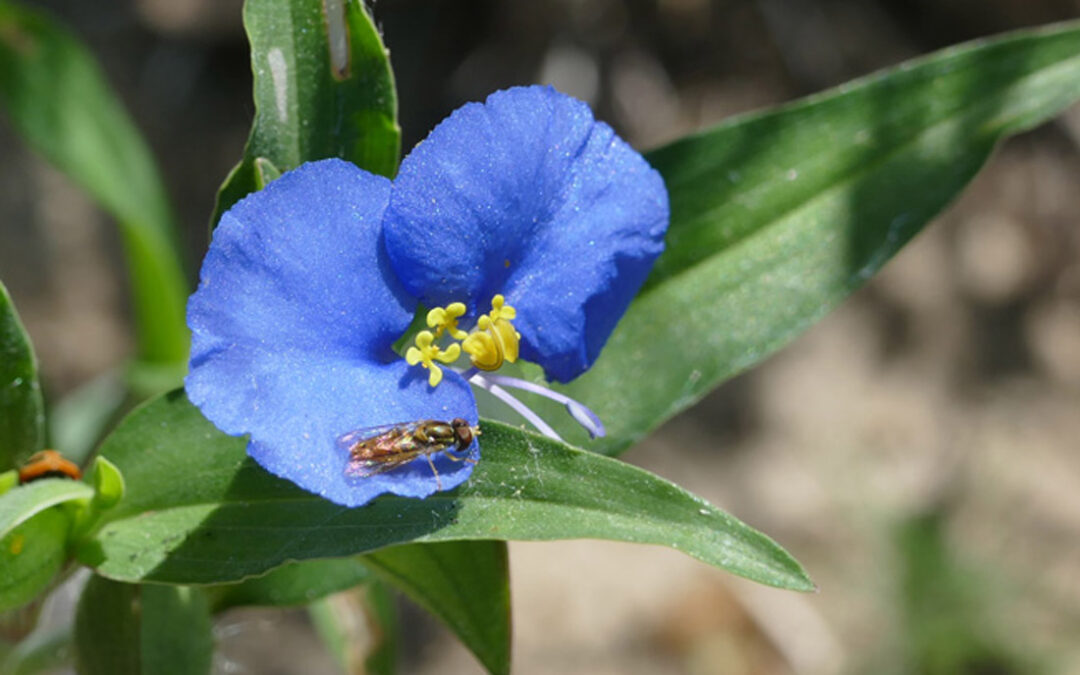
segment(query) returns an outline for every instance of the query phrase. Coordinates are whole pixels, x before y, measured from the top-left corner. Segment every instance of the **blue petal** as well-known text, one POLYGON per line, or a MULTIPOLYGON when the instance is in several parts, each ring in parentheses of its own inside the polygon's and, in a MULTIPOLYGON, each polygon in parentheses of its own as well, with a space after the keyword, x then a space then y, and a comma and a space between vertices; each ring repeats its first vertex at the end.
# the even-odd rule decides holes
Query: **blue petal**
POLYGON ((502 292, 519 313, 515 325, 522 335, 522 356, 543 366, 549 377, 561 381, 571 380, 590 366, 661 252, 668 219, 668 197, 660 176, 604 123, 595 121, 587 105, 547 87, 528 87, 496 92, 483 104, 466 104, 442 123, 401 163, 384 225, 388 255, 405 287, 429 306, 465 301, 473 314, 489 310, 491 297, 502 292))
MULTIPOLYGON (((423 456, 390 472, 359 478, 346 475, 349 454, 337 441, 342 435, 371 427, 426 419, 449 420, 459 416, 477 424, 476 404, 468 384, 457 374, 449 371, 436 389, 428 387, 426 374, 400 360, 385 365, 300 358, 265 365, 257 375, 261 401, 274 408, 273 414, 254 410, 246 419, 252 437, 247 451, 264 468, 334 502, 348 506, 361 506, 380 494, 388 492, 408 497, 426 498, 440 488, 447 491, 466 481, 473 469, 471 462, 453 461, 441 454, 434 456, 438 479, 423 456)), ((478 458, 478 447, 474 444, 471 457, 478 458)))
MULTIPOLYGON (((467 385, 450 374, 435 392, 428 389, 425 377, 394 357, 389 345, 409 326, 415 304, 398 283, 382 250, 380 222, 389 197, 390 182, 335 159, 304 165, 242 201, 223 216, 205 260, 199 288, 188 304, 188 322, 193 331, 191 371, 185 382, 190 399, 222 430, 233 435, 250 434, 249 453, 265 468, 333 501, 351 506, 363 504, 382 492, 425 497, 438 486, 425 460, 426 475, 410 466, 359 481, 344 476, 349 454, 337 445, 338 436, 358 428, 429 418, 465 417, 475 424, 475 405, 467 385)), ((440 479, 445 490, 466 479, 472 465, 460 462, 448 467, 440 479)))

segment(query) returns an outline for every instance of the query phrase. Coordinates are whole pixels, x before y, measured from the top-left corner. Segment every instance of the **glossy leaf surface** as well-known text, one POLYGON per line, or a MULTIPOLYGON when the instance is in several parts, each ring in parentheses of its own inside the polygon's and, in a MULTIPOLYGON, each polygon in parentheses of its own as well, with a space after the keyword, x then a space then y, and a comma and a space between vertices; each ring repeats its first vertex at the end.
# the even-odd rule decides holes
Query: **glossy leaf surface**
POLYGON ((0 496, 0 537, 6 536, 9 532, 28 519, 50 507, 68 501, 91 498, 94 494, 94 489, 82 482, 57 478, 45 478, 16 487, 0 496))
POLYGON ((244 23, 250 41, 254 87, 255 117, 244 155, 219 192, 212 226, 227 208, 247 194, 261 188, 266 182, 306 161, 338 156, 374 173, 392 177, 396 171, 400 146, 396 94, 386 49, 362 2, 343 0, 266 0, 244 3, 244 23))
MULTIPOLYGON (((562 426, 571 442, 608 453, 620 451, 730 377, 754 365, 796 337, 863 284, 969 184, 1001 139, 1041 124, 1080 98, 1080 24, 1074 23, 1017 33, 948 49, 774 110, 738 118, 650 153, 647 158, 665 176, 673 212, 666 247, 644 289, 623 318, 595 366, 566 389, 570 395, 594 408, 606 424, 609 436, 593 444, 569 425, 562 426)), ((551 408, 547 419, 561 420, 565 413, 551 408)))
POLYGON ((10 531, 0 539, 0 611, 18 607, 32 600, 50 585, 66 559, 67 539, 71 524, 71 518, 59 508, 51 508, 38 513, 10 531))
POLYGON ((287 560, 330 557, 366 552, 409 541, 601 538, 671 546, 708 563, 769 585, 806 590, 813 586, 799 565, 772 540, 696 497, 641 469, 496 423, 483 424, 484 455, 469 482, 459 490, 437 494, 425 500, 383 497, 363 508, 350 509, 327 502, 265 472, 245 455, 245 441, 219 433, 178 391, 156 399, 135 411, 105 442, 100 451, 122 471, 128 488, 124 501, 105 515, 109 522, 79 550, 80 559, 110 578, 184 583, 225 582, 264 572, 287 560))
POLYGON ((0 282, 0 471, 13 467, 44 446, 44 423, 43 400, 38 378, 37 365, 31 342, 20 321, 12 301, 5 287, 0 282))

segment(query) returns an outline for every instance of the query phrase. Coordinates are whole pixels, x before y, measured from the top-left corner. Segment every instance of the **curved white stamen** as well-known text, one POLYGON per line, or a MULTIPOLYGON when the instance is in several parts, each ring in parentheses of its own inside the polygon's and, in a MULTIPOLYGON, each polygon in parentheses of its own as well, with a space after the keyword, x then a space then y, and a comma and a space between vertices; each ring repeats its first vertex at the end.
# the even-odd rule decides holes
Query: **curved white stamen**
POLYGON ((468 381, 488 391, 508 405, 535 427, 543 434, 556 440, 563 441, 558 433, 526 405, 497 384, 489 380, 487 376, 477 373, 469 374, 474 368, 464 374, 468 381))
POLYGON ((594 438, 605 436, 605 428, 599 417, 585 405, 563 394, 533 382, 509 376, 493 374, 486 374, 484 377, 496 384, 527 391, 548 398, 564 405, 571 416, 594 438))

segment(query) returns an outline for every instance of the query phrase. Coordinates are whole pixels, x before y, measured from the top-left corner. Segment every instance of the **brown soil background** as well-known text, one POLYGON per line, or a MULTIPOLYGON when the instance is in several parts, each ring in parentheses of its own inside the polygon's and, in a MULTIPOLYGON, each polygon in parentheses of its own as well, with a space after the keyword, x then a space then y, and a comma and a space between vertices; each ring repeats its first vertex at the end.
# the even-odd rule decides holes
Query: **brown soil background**
MULTIPOLYGON (((589 541, 511 545, 516 674, 729 673, 1080 673, 1080 229, 1080 111, 1074 109, 1060 120, 1006 143, 965 194, 860 292, 780 354, 726 385, 623 456, 721 505, 780 541, 809 569, 821 591, 805 596, 758 587, 665 549, 589 541), (930 564, 904 533, 928 522, 937 528, 947 561, 930 564), (934 645, 966 641, 979 644, 970 657, 935 662, 934 645)), ((379 0, 373 7, 396 67, 406 149, 456 106, 508 85, 545 81, 587 100, 635 146, 648 149, 739 112, 782 102, 956 42, 1077 15, 1080 4, 1070 0, 825 1, 598 0, 449 2, 379 0)), ((141 0, 106 3, 40 1, 87 41, 155 150, 180 217, 191 270, 204 250, 214 191, 242 150, 252 110, 248 58, 236 0, 141 0)), ((0 126, 0 267, 38 349, 48 393, 54 398, 121 362, 132 348, 125 282, 113 225, 74 186, 23 147, 7 125, 0 126)), ((334 673, 301 613, 244 611, 219 620, 216 668, 221 673, 334 673)), ((430 674, 483 672, 469 654, 432 619, 405 605, 401 672, 430 674)))

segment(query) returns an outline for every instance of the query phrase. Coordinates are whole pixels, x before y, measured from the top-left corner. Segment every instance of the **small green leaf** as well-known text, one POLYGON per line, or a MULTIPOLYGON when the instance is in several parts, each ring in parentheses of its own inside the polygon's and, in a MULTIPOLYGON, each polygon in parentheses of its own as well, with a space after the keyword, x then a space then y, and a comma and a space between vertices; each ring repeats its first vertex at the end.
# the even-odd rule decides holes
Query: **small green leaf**
POLYGON ((484 423, 484 456, 464 488, 420 500, 385 496, 362 508, 350 509, 325 501, 265 472, 245 455, 245 439, 224 436, 194 408, 180 391, 155 399, 132 413, 103 444, 100 451, 123 471, 128 491, 126 498, 105 516, 108 523, 79 549, 80 560, 115 579, 184 583, 219 583, 265 572, 288 560, 343 556, 412 541, 601 538, 671 546, 708 563, 769 585, 806 590, 814 587, 796 561, 769 538, 678 487, 633 466, 496 423, 484 423))
MULTIPOLYGON (((608 453, 618 452, 725 380, 757 363, 804 331, 873 275, 960 192, 984 164, 998 140, 1048 120, 1080 97, 1080 24, 1070 23, 967 44, 904 64, 779 109, 738 118, 650 153, 647 159, 663 174, 670 194, 671 222, 666 248, 644 290, 621 321, 594 367, 565 390, 594 409, 607 425, 608 437, 593 444, 567 426, 566 439, 608 453)), ((564 414, 555 408, 548 419, 557 423, 564 414)))
POLYGON ((11 609, 24 605, 44 591, 59 572, 66 558, 67 539, 71 523, 69 516, 58 508, 50 508, 37 513, 0 537, 0 611, 11 609))
POLYGON ((209 608, 206 598, 200 589, 175 586, 123 584, 94 575, 88 582, 80 599, 76 614, 75 635, 78 669, 83 675, 120 675, 150 673, 165 675, 204 675, 210 671, 213 646, 209 608))
POLYGON ((269 166, 279 173, 295 168, 306 161, 332 157, 344 158, 371 172, 392 177, 396 171, 400 147, 396 92, 387 52, 363 2, 343 0, 266 0, 244 4, 244 22, 250 42, 254 85, 255 117, 242 162, 232 171, 219 192, 212 226, 233 203, 272 179, 273 173, 264 171, 269 166))
POLYGON ((0 495, 3 495, 15 487, 19 484, 18 471, 13 469, 0 473, 0 495))
POLYGON ((21 323, 6 288, 0 282, 0 471, 13 467, 44 446, 44 423, 43 400, 38 379, 37 364, 31 343, 21 323))
POLYGON ((101 510, 109 509, 120 501, 123 496, 125 489, 123 477, 118 468, 105 457, 96 456, 92 466, 91 475, 95 493, 92 503, 94 508, 101 510))
POLYGON ((0 0, 0 102, 6 109, 12 124, 31 146, 82 186, 118 220, 130 274, 140 360, 156 364, 182 364, 187 360, 189 338, 184 318, 188 287, 176 251, 171 210, 156 167, 146 145, 116 97, 111 92, 92 56, 70 33, 42 14, 0 0))
POLYGON ((254 160, 255 180, 255 189, 260 190, 281 175, 282 171, 275 166, 271 161, 263 157, 258 157, 254 160))
POLYGON ((72 539, 79 539, 96 526, 105 512, 114 506, 122 499, 125 489, 123 477, 115 465, 104 457, 96 456, 91 471, 91 482, 95 493, 90 501, 81 503, 72 513, 73 518, 72 539))
POLYGON ((54 505, 75 500, 89 500, 94 493, 91 487, 82 482, 57 478, 44 478, 15 488, 0 496, 0 537, 3 537, 30 518, 54 505))
POLYGON ((264 606, 283 606, 307 604, 327 595, 354 587, 368 580, 372 575, 362 562, 354 558, 311 560, 287 563, 262 576, 247 579, 239 583, 207 587, 213 598, 214 611, 218 612, 231 607, 251 605, 264 606))
POLYGON ((415 544, 388 548, 361 558, 389 582, 444 622, 476 656, 489 672, 499 675, 510 672, 511 623, 508 557, 506 543, 494 541, 460 541, 428 544, 415 544))

